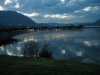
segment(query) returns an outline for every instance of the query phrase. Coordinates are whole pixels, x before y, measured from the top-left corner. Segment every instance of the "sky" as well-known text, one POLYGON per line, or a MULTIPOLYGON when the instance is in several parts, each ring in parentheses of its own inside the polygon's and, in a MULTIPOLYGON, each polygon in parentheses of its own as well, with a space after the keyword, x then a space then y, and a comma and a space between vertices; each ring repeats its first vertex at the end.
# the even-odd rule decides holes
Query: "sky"
POLYGON ((100 19, 100 0, 0 0, 0 11, 7 10, 15 11, 22 14, 27 16, 31 18, 33 20, 38 23, 82 23, 93 22, 99 19, 100 19))

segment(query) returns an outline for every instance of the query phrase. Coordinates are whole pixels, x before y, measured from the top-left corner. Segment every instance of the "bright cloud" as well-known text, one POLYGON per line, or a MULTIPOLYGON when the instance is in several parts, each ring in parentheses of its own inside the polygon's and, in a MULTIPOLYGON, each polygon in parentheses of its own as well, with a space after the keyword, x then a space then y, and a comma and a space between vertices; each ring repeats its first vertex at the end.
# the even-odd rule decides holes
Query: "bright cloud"
POLYGON ((30 14, 28 13, 21 13, 24 15, 29 17, 38 16, 39 14, 40 13, 36 13, 34 12, 30 14))
POLYGON ((5 0, 5 4, 4 2, 5 6, 7 4, 9 4, 13 2, 10 0, 5 0))
POLYGON ((23 12, 22 14, 23 14, 29 17, 34 20, 36 20, 37 24, 39 22, 56 22, 65 23, 67 18, 67 22, 91 22, 95 21, 100 18, 100 0, 0 0, 0 10, 6 10, 4 9, 9 10, 23 12), (81 17, 84 16, 83 18, 81 17), (34 17, 35 16, 37 17, 34 17))
POLYGON ((47 14, 43 16, 45 17, 43 18, 64 18, 68 19, 76 17, 72 15, 62 14, 63 15, 57 14, 53 14, 51 15, 47 14))
POLYGON ((76 13, 83 12, 80 10, 75 10, 77 11, 73 11, 76 13))
POLYGON ((91 7, 89 7, 89 6, 83 9, 85 11, 89 11, 93 8, 91 7))
POLYGON ((99 6, 96 6, 92 7, 88 6, 88 7, 83 8, 85 9, 73 11, 76 13, 80 13, 85 11, 86 12, 90 12, 88 11, 94 12, 98 10, 99 10, 99 6))
POLYGON ((4 10, 5 9, 1 6, 0 5, 0 10, 4 10))
POLYGON ((66 1, 64 0, 59 0, 63 3, 66 1))
POLYGON ((16 3, 15 8, 19 8, 20 7, 18 3, 16 3))

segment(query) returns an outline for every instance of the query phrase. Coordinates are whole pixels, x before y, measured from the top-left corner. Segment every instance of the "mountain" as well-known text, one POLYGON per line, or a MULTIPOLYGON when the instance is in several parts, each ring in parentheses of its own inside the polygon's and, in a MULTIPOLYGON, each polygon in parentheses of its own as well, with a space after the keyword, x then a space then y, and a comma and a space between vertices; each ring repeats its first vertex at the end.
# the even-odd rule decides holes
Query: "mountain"
POLYGON ((92 25, 100 26, 100 19, 92 23, 92 25))
POLYGON ((4 26, 2 27, 7 26, 36 26, 38 24, 32 20, 28 17, 23 15, 23 14, 15 12, 16 11, 0 11, 0 25, 1 27, 4 26))
POLYGON ((100 19, 98 20, 94 21, 96 22, 88 23, 83 23, 83 25, 88 26, 100 26, 100 19))

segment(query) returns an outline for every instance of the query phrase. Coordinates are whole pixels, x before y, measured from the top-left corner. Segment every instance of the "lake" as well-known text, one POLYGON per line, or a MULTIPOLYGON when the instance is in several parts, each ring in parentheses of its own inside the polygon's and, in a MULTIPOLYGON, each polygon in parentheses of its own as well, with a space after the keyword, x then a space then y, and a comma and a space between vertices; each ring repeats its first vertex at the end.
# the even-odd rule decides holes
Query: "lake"
POLYGON ((22 55, 23 47, 24 43, 28 41, 29 40, 35 39, 33 40, 37 41, 37 40, 42 43, 41 44, 39 50, 41 50, 41 46, 42 46, 44 42, 49 43, 50 50, 53 52, 53 56, 55 59, 66 60, 76 61, 80 62, 89 63, 100 63, 100 28, 84 28, 86 29, 76 30, 53 30, 39 31, 28 33, 23 34, 15 36, 12 38, 19 39, 22 41, 11 43, 13 44, 3 45, 0 47, 0 54, 4 54, 16 56, 22 56, 23 54, 22 55))

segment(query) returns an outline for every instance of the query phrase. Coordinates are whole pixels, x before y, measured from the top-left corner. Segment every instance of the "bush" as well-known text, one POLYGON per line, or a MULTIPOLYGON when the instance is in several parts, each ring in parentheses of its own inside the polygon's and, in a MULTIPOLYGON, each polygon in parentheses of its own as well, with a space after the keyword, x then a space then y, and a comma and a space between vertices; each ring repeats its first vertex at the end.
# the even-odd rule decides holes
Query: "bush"
POLYGON ((40 57, 49 58, 52 58, 52 51, 49 50, 49 43, 44 43, 44 44, 40 53, 39 52, 39 50, 40 42, 32 40, 30 41, 28 41, 24 43, 23 54, 23 56, 28 57, 32 57, 37 58, 39 54, 39 58, 40 57))
POLYGON ((48 43, 44 43, 44 44, 40 53, 39 52, 39 57, 50 58, 52 58, 52 51, 49 50, 49 44, 48 43))
POLYGON ((26 41, 28 42, 24 43, 23 54, 23 56, 28 57, 38 57, 38 53, 39 47, 40 42, 32 40, 30 41, 26 41))

